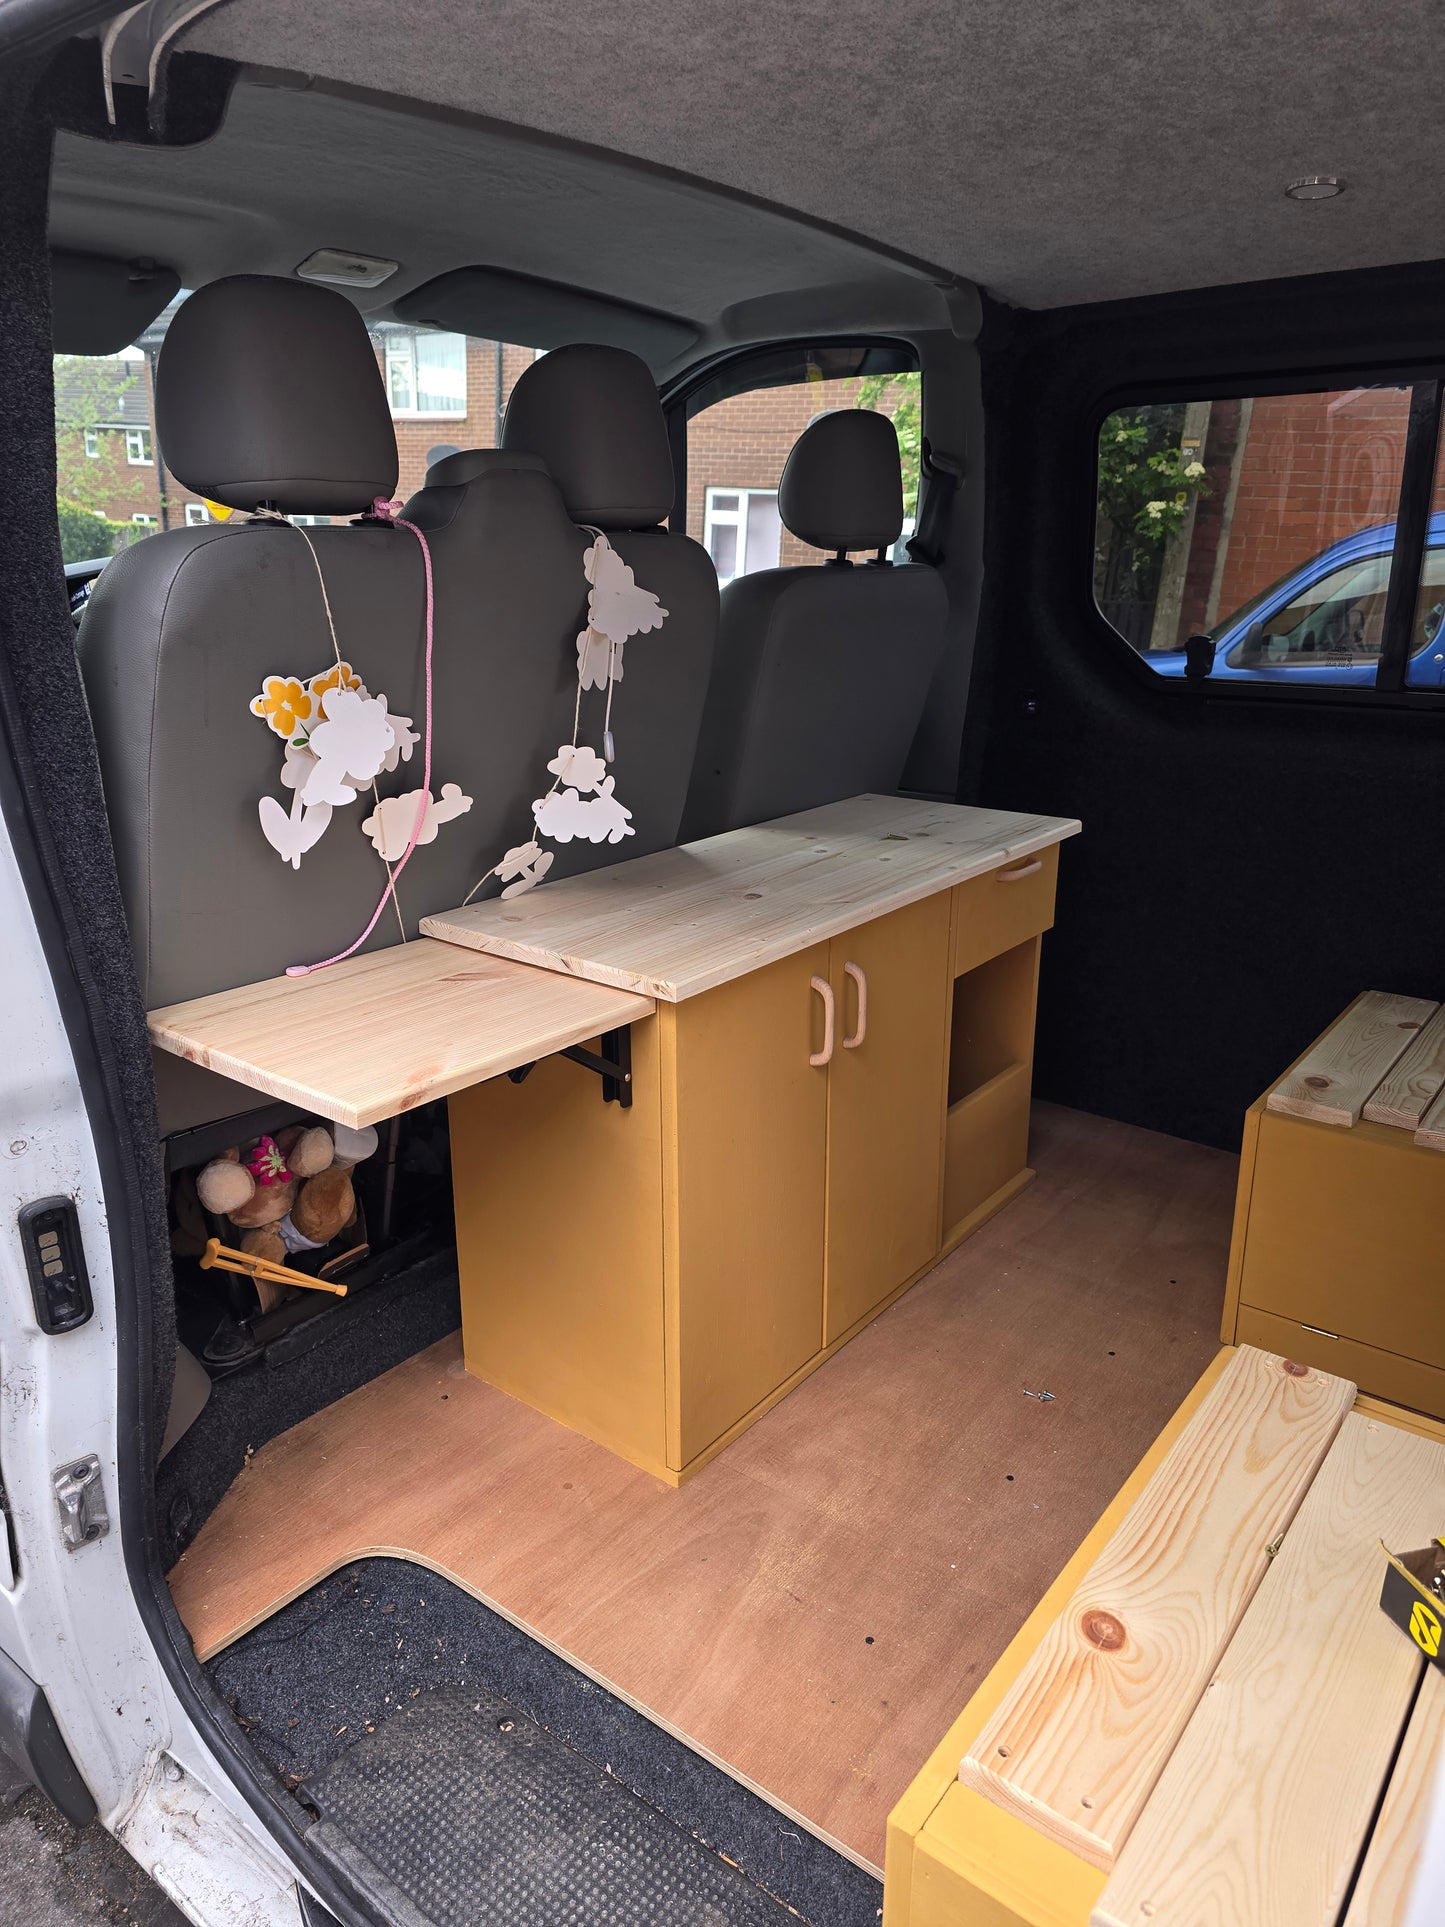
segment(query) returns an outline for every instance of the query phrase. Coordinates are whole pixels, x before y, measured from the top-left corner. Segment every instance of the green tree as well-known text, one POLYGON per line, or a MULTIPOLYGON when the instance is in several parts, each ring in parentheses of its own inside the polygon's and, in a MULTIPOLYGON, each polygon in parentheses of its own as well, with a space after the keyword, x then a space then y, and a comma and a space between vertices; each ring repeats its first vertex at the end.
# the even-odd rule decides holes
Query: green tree
POLYGON ((114 357, 54 356, 55 427, 61 465, 60 486, 62 499, 87 510, 100 511, 104 495, 114 487, 108 463, 92 463, 82 455, 84 433, 116 422, 124 395, 137 383, 136 366, 114 357))
POLYGON ((893 422, 899 441, 903 475, 905 516, 916 517, 920 472, 922 431, 921 407, 921 372, 864 377, 856 403, 859 408, 873 409, 888 415, 893 422))
POLYGON ((1139 406, 1110 413, 1100 430, 1098 461, 1098 511, 1096 559, 1101 572, 1112 563, 1115 572, 1122 562, 1135 576, 1156 574, 1164 544, 1184 523, 1193 502, 1210 491, 1203 462, 1180 446, 1183 404, 1139 406))
POLYGON ((61 499, 56 503, 63 560, 68 564, 99 559, 113 554, 124 539, 128 541, 135 532, 129 524, 116 522, 74 502, 61 499))

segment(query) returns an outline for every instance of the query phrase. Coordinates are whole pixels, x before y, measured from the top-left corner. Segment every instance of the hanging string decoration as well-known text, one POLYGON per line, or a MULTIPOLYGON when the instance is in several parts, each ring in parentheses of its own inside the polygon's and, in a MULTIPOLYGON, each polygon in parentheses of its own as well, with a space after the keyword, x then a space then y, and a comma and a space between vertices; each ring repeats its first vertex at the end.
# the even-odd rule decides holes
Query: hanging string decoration
POLYGON ((593 540, 583 557, 584 574, 589 586, 587 624, 577 637, 577 689, 571 742, 562 744, 547 767, 554 780, 545 795, 533 802, 534 835, 508 850, 467 895, 468 903, 492 876, 502 883, 501 897, 514 898, 541 883, 554 863, 555 852, 543 848, 540 837, 562 845, 573 840, 616 844, 634 833, 630 812, 615 795, 615 779, 608 769, 616 754, 611 728, 612 692, 623 676, 623 647, 633 636, 659 629, 669 613, 655 594, 637 584, 631 567, 619 556, 601 530, 590 529, 593 540), (601 753, 580 741, 583 694, 589 690, 606 690, 601 753))

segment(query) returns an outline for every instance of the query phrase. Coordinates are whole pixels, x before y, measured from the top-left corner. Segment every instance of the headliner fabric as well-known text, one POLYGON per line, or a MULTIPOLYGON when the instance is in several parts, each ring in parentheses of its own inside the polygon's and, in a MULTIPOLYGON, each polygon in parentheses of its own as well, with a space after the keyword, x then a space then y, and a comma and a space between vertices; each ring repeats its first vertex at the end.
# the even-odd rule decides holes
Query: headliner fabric
POLYGON ((1430 0, 1326 0, 1245 10, 1219 3, 1172 9, 1147 0, 1026 8, 1011 0, 899 0, 885 11, 832 0, 801 0, 785 11, 759 0, 717 9, 659 0, 600 0, 582 16, 564 0, 500 0, 483 12, 459 0, 399 11, 387 0, 350 0, 321 12, 283 0, 234 0, 192 27, 182 44, 461 108, 645 158, 827 219, 979 281, 1014 304, 1038 306, 1414 259, 1439 253, 1438 192, 1429 158, 1445 24, 1430 0), (1339 201, 1300 206, 1283 196, 1290 180, 1315 172, 1344 175, 1351 190, 1339 201))
POLYGON ((779 483, 778 506, 783 524, 802 541, 818 549, 839 550, 886 549, 897 540, 903 525, 901 462, 897 434, 890 417, 865 408, 832 411, 811 421, 788 455, 779 483))
POLYGON ((247 512, 267 502, 287 513, 354 514, 367 509, 377 496, 391 498, 398 476, 397 446, 383 381, 365 324, 350 302, 330 288, 272 277, 233 276, 204 287, 181 306, 169 326, 156 371, 156 423, 162 454, 177 479, 209 499, 247 512))

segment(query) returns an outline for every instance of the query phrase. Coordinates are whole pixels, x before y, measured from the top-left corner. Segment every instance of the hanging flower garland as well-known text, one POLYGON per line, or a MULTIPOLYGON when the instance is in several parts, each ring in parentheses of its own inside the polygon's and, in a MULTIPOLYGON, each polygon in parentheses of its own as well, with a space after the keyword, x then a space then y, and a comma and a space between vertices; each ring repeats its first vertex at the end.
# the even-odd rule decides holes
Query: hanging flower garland
POLYGON ((542 848, 541 837, 562 845, 576 839, 613 845, 634 834, 630 812, 615 795, 615 780, 607 768, 616 756, 610 724, 613 690, 623 677, 623 649, 629 638, 658 629, 669 614, 656 595, 637 584, 633 572, 600 530, 590 529, 594 540, 582 559, 589 588, 587 625, 577 636, 577 691, 571 742, 562 744, 547 766, 554 779, 548 792, 533 803, 534 834, 527 841, 513 847, 479 881, 464 901, 470 902, 491 876, 502 881, 502 898, 514 898, 543 882, 555 859, 555 851, 542 848), (579 741, 583 693, 589 689, 606 690, 601 753, 579 741))

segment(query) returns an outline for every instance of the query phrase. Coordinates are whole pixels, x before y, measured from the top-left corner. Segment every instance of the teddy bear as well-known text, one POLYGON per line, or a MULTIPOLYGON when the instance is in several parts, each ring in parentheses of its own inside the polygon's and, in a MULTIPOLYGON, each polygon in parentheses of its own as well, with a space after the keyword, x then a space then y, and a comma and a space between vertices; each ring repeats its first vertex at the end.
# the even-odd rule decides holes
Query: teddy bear
POLYGON ((274 1264, 285 1264, 289 1253, 320 1248, 337 1236, 355 1218, 356 1206, 351 1173, 356 1165, 374 1152, 379 1141, 374 1128, 296 1124, 259 1139, 249 1147, 231 1147, 194 1174, 182 1173, 174 1194, 177 1229, 171 1243, 178 1254, 193 1255, 192 1246, 204 1247, 205 1211, 225 1219, 236 1230, 238 1249, 274 1264))

